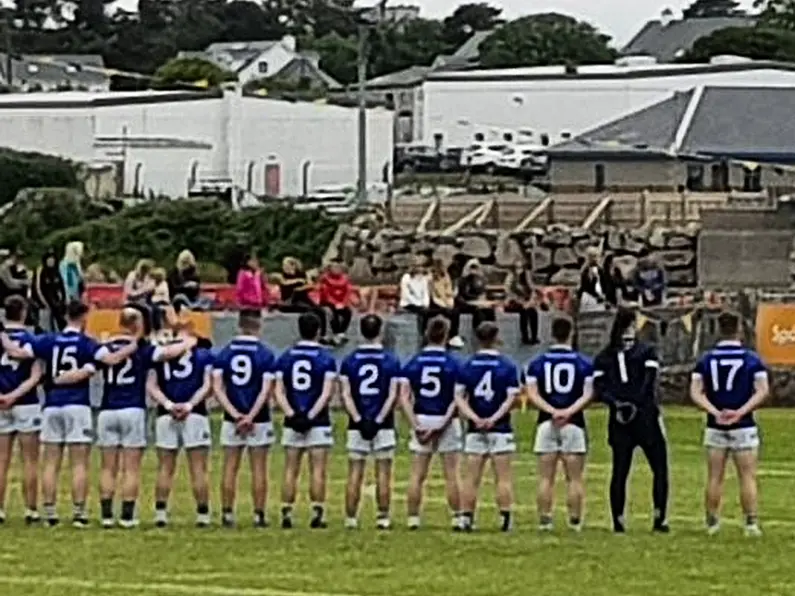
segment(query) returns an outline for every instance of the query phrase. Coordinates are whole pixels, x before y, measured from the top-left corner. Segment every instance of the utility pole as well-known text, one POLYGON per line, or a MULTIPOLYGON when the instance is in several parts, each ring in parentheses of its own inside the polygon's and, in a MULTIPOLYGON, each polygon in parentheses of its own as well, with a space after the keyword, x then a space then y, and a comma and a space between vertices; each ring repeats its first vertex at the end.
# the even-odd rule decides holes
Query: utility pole
POLYGON ((358 127, 357 131, 358 139, 358 166, 357 189, 357 201, 363 205, 367 200, 368 191, 367 186, 367 147, 368 143, 367 134, 367 91, 366 87, 368 56, 368 31, 365 24, 361 23, 358 26, 358 49, 357 58, 358 80, 358 127))

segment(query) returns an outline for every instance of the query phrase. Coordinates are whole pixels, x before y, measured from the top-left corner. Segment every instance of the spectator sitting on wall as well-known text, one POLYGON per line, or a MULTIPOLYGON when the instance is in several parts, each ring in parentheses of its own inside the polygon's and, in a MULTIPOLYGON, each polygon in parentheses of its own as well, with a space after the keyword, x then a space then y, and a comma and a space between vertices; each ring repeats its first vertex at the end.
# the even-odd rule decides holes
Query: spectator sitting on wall
POLYGON ((74 301, 82 301, 85 290, 85 284, 82 265, 82 261, 84 254, 84 246, 82 242, 78 241, 68 242, 65 248, 64 255, 59 266, 59 270, 64 283, 66 294, 66 303, 74 301))
POLYGON ((455 302, 456 292, 445 262, 440 259, 435 259, 431 269, 430 292, 430 306, 427 320, 439 316, 446 317, 450 321, 449 338, 448 344, 451 348, 461 349, 465 344, 459 334, 460 314, 455 302))
POLYGON ((171 303, 171 298, 165 269, 157 267, 151 271, 151 276, 153 287, 151 298, 153 325, 154 331, 159 331, 164 327, 171 327, 175 319, 175 313, 171 303))
POLYGON ((350 306, 353 289, 351 282, 340 261, 335 260, 330 263, 321 277, 318 285, 320 306, 330 311, 330 317, 331 341, 335 344, 339 345, 347 340, 346 334, 352 318, 352 310, 350 306))
POLYGON ((419 328, 423 334, 430 303, 429 280, 424 265, 425 258, 414 255, 409 270, 401 276, 400 285, 399 309, 416 314, 419 328))
POLYGON ((267 307, 269 296, 269 289, 264 276, 259 266, 258 260, 252 255, 246 255, 245 263, 238 273, 236 283, 236 302, 238 307, 242 309, 261 309, 267 307))
POLYGON ((207 301, 201 298, 200 287, 200 279, 198 273, 196 261, 192 252, 188 250, 184 250, 178 255, 175 268, 170 271, 168 277, 168 284, 171 297, 184 296, 192 310, 206 310, 210 305, 207 301))
POLYGON ((32 299, 37 303, 39 310, 39 326, 44 333, 60 331, 65 325, 65 288, 58 268, 55 250, 49 249, 44 255, 40 266, 36 272, 32 299))
POLYGON ((30 287, 30 278, 28 270, 20 260, 21 252, 17 250, 13 250, 8 254, 6 258, 0 266, 0 297, 3 301, 11 296, 19 296, 26 299, 28 298, 30 287))
POLYGON ((154 283, 150 275, 154 267, 154 262, 149 259, 141 259, 137 263, 134 269, 129 272, 124 281, 124 301, 127 303, 137 302, 144 303, 149 303, 154 289, 154 283))
POLYGON ((299 313, 312 312, 319 318, 321 325, 320 333, 323 343, 327 343, 327 320, 326 311, 318 306, 311 298, 310 293, 314 286, 300 261, 293 257, 285 257, 282 262, 282 271, 273 276, 280 289, 280 302, 278 309, 285 313, 299 313))
POLYGON ((589 247, 586 252, 585 263, 581 271, 580 282, 577 293, 580 311, 597 311, 605 309, 607 302, 604 288, 610 284, 610 282, 605 274, 603 267, 599 264, 600 253, 598 248, 594 247, 589 247))
POLYGON ((665 271, 654 256, 647 256, 639 261, 638 266, 633 277, 634 286, 638 294, 641 305, 647 307, 663 305, 665 299, 666 281, 665 271))
POLYGON ((514 265, 513 270, 506 275, 505 282, 506 302, 505 311, 519 313, 519 326, 522 343, 528 345, 534 345, 539 343, 538 336, 539 317, 535 301, 535 293, 532 282, 532 274, 530 268, 526 267, 524 262, 518 260, 514 265))
POLYGON ((496 317, 492 303, 487 300, 487 286, 485 276, 477 259, 470 259, 463 268, 461 277, 458 281, 458 289, 455 303, 462 314, 472 314, 472 329, 476 330, 483 321, 495 321, 496 317))

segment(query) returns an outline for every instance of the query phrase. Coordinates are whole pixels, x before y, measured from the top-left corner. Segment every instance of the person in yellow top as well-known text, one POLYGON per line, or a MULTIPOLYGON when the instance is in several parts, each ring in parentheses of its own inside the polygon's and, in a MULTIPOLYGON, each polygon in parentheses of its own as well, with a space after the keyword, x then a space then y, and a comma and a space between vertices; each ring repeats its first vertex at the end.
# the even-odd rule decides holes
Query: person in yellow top
POLYGON ((460 314, 455 302, 456 292, 452 281, 444 262, 439 259, 435 259, 431 268, 430 291, 430 303, 428 320, 440 315, 448 319, 450 323, 449 342, 450 347, 457 348, 462 348, 464 343, 459 334, 459 328, 460 314))

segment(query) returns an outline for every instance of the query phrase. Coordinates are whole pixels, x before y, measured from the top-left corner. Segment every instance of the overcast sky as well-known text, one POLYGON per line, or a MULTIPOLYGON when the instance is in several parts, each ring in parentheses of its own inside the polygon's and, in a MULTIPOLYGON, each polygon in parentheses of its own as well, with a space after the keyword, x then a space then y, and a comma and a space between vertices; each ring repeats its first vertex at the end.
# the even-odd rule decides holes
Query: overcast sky
MULTIPOLYGON (((664 8, 668 7, 676 11, 692 3, 686 0, 603 0, 490 0, 491 5, 503 7, 506 19, 536 12, 556 12, 565 13, 590 22, 615 39, 618 46, 626 43, 631 37, 646 21, 658 17, 664 8)), ((390 0, 391 5, 413 4, 422 6, 424 17, 439 17, 449 14, 457 5, 467 2, 473 2, 481 0, 390 0)), ((741 4, 748 9, 753 4, 753 0, 742 0, 741 4)))

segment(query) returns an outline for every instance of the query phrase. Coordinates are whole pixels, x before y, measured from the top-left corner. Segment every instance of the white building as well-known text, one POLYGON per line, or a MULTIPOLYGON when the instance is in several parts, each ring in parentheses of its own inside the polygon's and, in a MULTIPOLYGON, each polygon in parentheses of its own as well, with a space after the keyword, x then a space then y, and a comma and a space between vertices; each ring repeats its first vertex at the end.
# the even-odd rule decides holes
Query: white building
MULTIPOLYGON (((0 96, 0 145, 14 149, 44 152, 87 162, 123 162, 124 194, 151 193, 185 197, 192 181, 209 178, 229 179, 234 186, 259 195, 296 196, 319 186, 354 185, 357 177, 357 110, 309 103, 292 103, 256 97, 243 97, 237 92, 215 93, 147 92, 94 94, 75 92, 30 95, 12 94, 0 96)), ((384 168, 392 159, 393 125, 391 112, 381 109, 368 111, 368 183, 381 182, 384 168)))
POLYGON ((429 73, 423 85, 423 141, 430 146, 440 139, 445 146, 466 146, 477 140, 511 141, 522 131, 540 145, 554 144, 622 116, 661 101, 676 91, 684 91, 697 86, 795 86, 795 65, 772 62, 756 62, 741 58, 725 56, 714 58, 711 64, 657 64, 652 57, 623 57, 614 65, 583 66, 572 68, 557 66, 515 69, 448 72, 438 71, 429 73))

